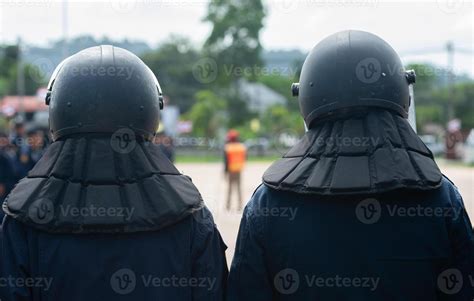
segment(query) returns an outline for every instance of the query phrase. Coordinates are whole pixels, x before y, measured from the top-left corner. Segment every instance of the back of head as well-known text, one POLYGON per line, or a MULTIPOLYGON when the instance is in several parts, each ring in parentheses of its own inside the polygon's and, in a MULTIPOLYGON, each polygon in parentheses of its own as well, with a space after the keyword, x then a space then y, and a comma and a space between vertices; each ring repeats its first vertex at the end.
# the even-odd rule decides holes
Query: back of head
POLYGON ((5 201, 3 208, 8 215, 34 228, 52 233, 123 233, 143 231, 155 231, 175 223, 202 207, 202 199, 197 189, 188 177, 181 174, 165 156, 159 147, 150 142, 158 128, 159 112, 163 105, 161 89, 154 74, 137 56, 121 48, 110 46, 99 46, 86 49, 64 60, 56 69, 49 84, 46 102, 49 106, 50 120, 50 130, 55 141, 47 149, 42 157, 25 178, 21 180, 5 201), (119 208, 133 212, 132 216, 95 216, 87 214, 78 218, 64 211, 66 207, 87 211, 92 207, 105 209, 119 208))
POLYGON ((293 89, 294 95, 298 95, 301 112, 308 128, 327 117, 336 115, 341 118, 351 115, 355 108, 367 108, 374 107, 386 109, 407 118, 410 104, 409 85, 414 82, 414 73, 405 71, 399 57, 390 45, 376 35, 364 31, 348 30, 330 35, 315 46, 307 57, 303 65, 299 84, 294 84, 293 89))
POLYGON ((415 82, 415 75, 413 71, 405 71, 398 55, 385 41, 373 34, 361 31, 348 30, 336 33, 324 39, 315 46, 307 57, 303 65, 299 84, 293 84, 293 94, 298 96, 300 110, 308 129, 303 139, 264 173, 263 182, 273 189, 332 196, 336 195, 375 194, 400 189, 425 190, 437 189, 441 184, 442 177, 431 152, 423 143, 413 130, 407 120, 411 101, 409 86, 415 82))
POLYGON ((64 60, 56 69, 50 81, 46 98, 46 103, 49 107, 50 119, 50 130, 54 140, 75 134, 98 133, 111 134, 122 128, 128 128, 139 136, 149 138, 154 135, 159 123, 159 111, 163 106, 162 93, 158 81, 150 69, 135 55, 124 49, 108 45, 103 45, 85 49, 64 60))

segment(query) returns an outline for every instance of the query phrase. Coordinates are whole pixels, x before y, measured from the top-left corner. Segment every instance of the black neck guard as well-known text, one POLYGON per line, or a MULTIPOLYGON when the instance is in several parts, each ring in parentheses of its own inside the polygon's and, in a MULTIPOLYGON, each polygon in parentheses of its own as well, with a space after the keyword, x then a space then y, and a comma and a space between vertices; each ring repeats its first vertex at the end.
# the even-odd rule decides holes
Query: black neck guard
POLYGON ((302 140, 285 155, 268 169, 263 176, 264 184, 274 189, 292 191, 298 193, 308 193, 324 195, 374 194, 399 189, 429 190, 437 188, 441 185, 442 175, 433 158, 432 154, 412 129, 404 118, 382 110, 371 110, 362 116, 341 120, 329 120, 316 125, 306 133, 302 140))
POLYGON ((139 142, 125 153, 114 151, 110 138, 102 137, 76 137, 52 143, 42 158, 30 172, 28 176, 20 181, 3 204, 3 210, 12 217, 35 228, 53 233, 119 233, 157 230, 177 222, 203 206, 202 197, 189 178, 179 173, 173 165, 153 143, 139 142))

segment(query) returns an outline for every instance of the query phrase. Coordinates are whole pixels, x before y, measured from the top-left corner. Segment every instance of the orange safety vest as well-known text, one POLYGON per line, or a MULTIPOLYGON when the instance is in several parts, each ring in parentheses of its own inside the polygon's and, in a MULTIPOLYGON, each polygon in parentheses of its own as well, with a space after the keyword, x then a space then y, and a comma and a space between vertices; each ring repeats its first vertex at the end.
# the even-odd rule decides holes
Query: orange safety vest
POLYGON ((245 163, 246 157, 246 148, 242 143, 236 142, 230 142, 232 143, 227 143, 225 146, 225 152, 226 154, 228 171, 231 172, 238 172, 242 171, 243 168, 245 163))

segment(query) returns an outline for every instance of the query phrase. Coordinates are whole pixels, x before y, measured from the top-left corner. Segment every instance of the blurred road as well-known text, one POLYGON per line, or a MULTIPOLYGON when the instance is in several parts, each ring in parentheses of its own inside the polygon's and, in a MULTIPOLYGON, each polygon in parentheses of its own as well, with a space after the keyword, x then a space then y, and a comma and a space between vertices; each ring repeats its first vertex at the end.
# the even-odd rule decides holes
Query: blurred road
MULTIPOLYGON (((219 163, 184 163, 182 164, 177 164, 178 169, 183 173, 191 177, 203 196, 206 203, 212 213, 225 242, 228 246, 227 257, 229 264, 233 256, 235 246, 235 242, 241 217, 241 213, 236 210, 236 202, 231 212, 226 212, 224 208, 227 188, 223 171, 223 166, 219 163)), ((474 218, 474 168, 450 165, 440 162, 440 167, 443 173, 447 175, 459 188, 472 221, 474 218)), ((256 188, 261 182, 262 174, 271 163, 253 163, 248 163, 242 177, 242 184, 244 201, 247 202, 256 188)))

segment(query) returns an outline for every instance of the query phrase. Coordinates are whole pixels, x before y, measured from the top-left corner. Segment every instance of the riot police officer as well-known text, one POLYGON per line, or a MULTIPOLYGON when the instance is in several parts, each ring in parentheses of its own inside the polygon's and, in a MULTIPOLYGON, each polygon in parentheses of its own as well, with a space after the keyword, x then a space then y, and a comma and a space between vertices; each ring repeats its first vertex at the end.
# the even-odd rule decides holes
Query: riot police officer
POLYGON ((300 142, 265 172, 262 185, 257 189, 245 210, 241 223, 229 279, 228 300, 471 300, 474 265, 474 238, 470 222, 458 190, 440 171, 430 151, 420 140, 407 121, 410 104, 409 86, 415 82, 415 73, 405 71, 397 54, 384 40, 370 33, 350 30, 333 34, 316 45, 304 62, 299 84, 293 85, 293 93, 298 96, 301 112, 308 130, 300 142))
POLYGON ((86 49, 68 58, 59 65, 51 78, 46 99, 50 114, 50 129, 54 141, 27 177, 21 180, 2 205, 6 215, 3 226, 3 246, 0 262, 2 283, 0 300, 222 300, 224 296, 223 287, 227 277, 225 246, 209 212, 204 205, 200 194, 189 178, 179 172, 152 141, 159 122, 159 112, 163 105, 161 89, 152 71, 136 56, 121 48, 106 45, 86 49))

